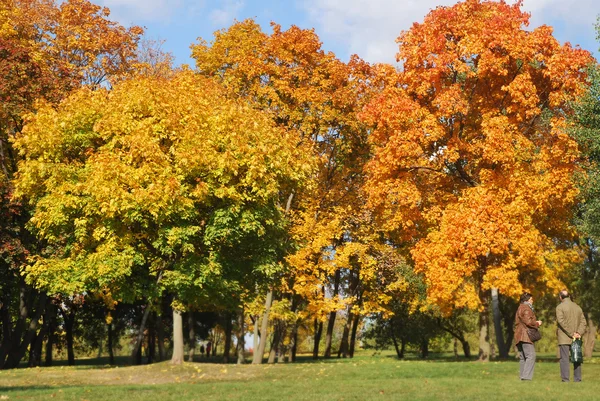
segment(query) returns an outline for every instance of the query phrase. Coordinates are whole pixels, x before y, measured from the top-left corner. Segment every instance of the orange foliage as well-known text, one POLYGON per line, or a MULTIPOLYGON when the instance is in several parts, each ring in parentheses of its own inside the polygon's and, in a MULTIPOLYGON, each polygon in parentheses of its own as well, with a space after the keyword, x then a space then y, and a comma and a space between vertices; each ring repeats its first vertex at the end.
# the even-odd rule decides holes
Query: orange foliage
POLYGON ((569 221, 571 210, 578 192, 572 180, 578 154, 577 144, 564 132, 564 117, 570 112, 569 103, 582 92, 586 66, 592 59, 589 53, 568 44, 562 45, 554 38, 550 27, 542 26, 532 31, 524 30, 530 16, 521 10, 521 2, 511 5, 501 2, 468 0, 451 7, 439 7, 426 16, 425 21, 400 34, 398 60, 405 66, 392 83, 365 111, 364 120, 376 126, 371 138, 375 156, 367 167, 369 175, 367 190, 382 227, 399 243, 411 244, 416 270, 426 277, 429 298, 447 312, 456 307, 481 308, 486 302, 489 288, 496 287, 511 297, 526 289, 541 291, 558 286, 558 272, 579 257, 571 242, 574 232, 569 221))

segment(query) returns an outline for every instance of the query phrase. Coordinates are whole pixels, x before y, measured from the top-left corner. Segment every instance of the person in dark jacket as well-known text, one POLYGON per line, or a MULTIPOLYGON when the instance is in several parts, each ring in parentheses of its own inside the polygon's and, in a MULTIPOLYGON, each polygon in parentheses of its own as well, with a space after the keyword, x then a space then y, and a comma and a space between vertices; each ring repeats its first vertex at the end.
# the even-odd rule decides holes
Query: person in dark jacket
MULTIPOLYGON (((570 365, 569 361, 570 347, 573 340, 577 338, 581 338, 581 334, 585 334, 587 323, 581 308, 575 303, 570 300, 570 295, 566 289, 559 292, 559 298, 561 302, 556 308, 557 328, 557 335, 560 354, 560 366, 561 378, 564 383, 570 381, 570 365)), ((574 381, 579 383, 582 379, 581 363, 574 363, 574 381)))
POLYGON ((535 348, 533 342, 530 338, 528 332, 528 328, 532 328, 537 329, 543 322, 536 319, 533 304, 533 298, 530 293, 526 292, 520 296, 520 304, 517 310, 515 318, 514 343, 517 349, 520 361, 520 380, 532 380, 534 371, 536 356, 535 348))

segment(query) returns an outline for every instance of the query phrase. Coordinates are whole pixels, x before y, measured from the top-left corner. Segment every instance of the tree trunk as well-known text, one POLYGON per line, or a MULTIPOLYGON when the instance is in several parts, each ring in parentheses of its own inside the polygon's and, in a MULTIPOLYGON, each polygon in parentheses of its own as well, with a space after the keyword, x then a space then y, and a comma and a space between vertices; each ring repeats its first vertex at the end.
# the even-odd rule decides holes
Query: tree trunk
MULTIPOLYGON (((325 345, 324 358, 331 358, 332 339, 337 313, 336 311, 331 311, 329 317, 326 334, 325 345)), ((340 270, 336 270, 334 278, 334 288, 332 297, 334 298, 338 296, 341 273, 340 270)))
POLYGON ((323 322, 320 322, 316 317, 314 320, 314 329, 315 333, 314 337, 313 354, 313 358, 314 360, 318 359, 319 350, 319 346, 321 338, 323 326, 323 322))
MULTIPOLYGON (((0 368, 16 368, 22 358, 20 355, 20 342, 24 334, 26 325, 26 321, 29 315, 29 302, 31 297, 28 296, 27 287, 25 281, 21 278, 19 285, 19 316, 13 331, 3 338, 10 339, 4 342, 4 349, 0 350, 2 354, 2 359, 0 359, 0 368)), ((8 319, 10 321, 9 311, 7 311, 8 319)))
POLYGON ((227 363, 229 362, 231 346, 232 330, 232 321, 230 313, 226 311, 225 316, 225 340, 224 347, 223 362, 227 363))
POLYGON ((426 338, 422 340, 421 345, 421 357, 422 359, 426 359, 429 355, 429 351, 428 347, 429 343, 429 340, 430 339, 426 338))
POLYGON ((178 365, 182 364, 184 361, 184 347, 183 332, 182 313, 174 308, 173 311, 173 353, 171 361, 171 364, 178 365))
POLYGON ((292 330, 290 334, 289 360, 291 362, 295 362, 296 360, 297 347, 298 335, 298 321, 295 321, 292 327, 292 330))
POLYGON ((269 313, 272 302, 273 294, 272 290, 269 290, 266 297, 265 304, 265 311, 263 315, 261 323, 260 336, 260 340, 258 350, 255 350, 252 363, 255 364, 262 364, 263 356, 265 351, 268 334, 269 313))
POLYGON ((327 358, 331 358, 332 339, 334 330, 335 322, 337 316, 337 312, 335 310, 334 312, 330 312, 326 331, 324 357, 327 358))
POLYGON ((502 325, 502 317, 500 312, 499 303, 499 293, 497 288, 491 288, 493 318, 497 345, 500 358, 504 359, 508 358, 508 354, 507 349, 505 345, 503 332, 502 325))
POLYGON ((131 356, 134 361, 139 361, 138 355, 141 348, 144 337, 145 330, 147 321, 151 310, 151 306, 149 302, 148 302, 145 307, 144 313, 142 319, 139 329, 131 356))
POLYGON ((188 336, 189 334, 188 340, 188 344, 189 348, 188 353, 188 361, 193 363, 196 342, 195 325, 194 313, 191 310, 188 314, 188 325, 189 329, 188 336))
POLYGON ((239 331, 238 333, 237 356, 237 364, 245 364, 245 353, 244 355, 245 347, 245 327, 244 329, 245 322, 244 313, 244 309, 242 308, 239 315, 238 320, 239 331))
MULTIPOLYGON (((399 347, 396 335, 392 324, 390 324, 390 332, 393 342, 397 355, 397 356, 399 359, 403 359, 404 355, 404 350, 399 347)), ((403 344, 402 344, 403 346, 405 345, 403 344)))
POLYGON ((465 358, 470 359, 471 357, 471 353, 470 346, 467 340, 462 340, 458 339, 461 343, 463 350, 463 351, 465 358))
POLYGON ((2 322, 2 340, 0 344, 0 369, 3 369, 5 361, 5 359, 11 344, 11 340, 12 324, 11 317, 9 311, 9 300, 10 294, 4 292, 0 301, 0 315, 2 322))
POLYGON ((351 332, 350 346, 349 350, 349 354, 350 358, 353 358, 355 349, 357 332, 357 329, 360 322, 360 316, 356 315, 353 320, 351 332))
POLYGON ((347 319, 344 325, 344 327, 340 347, 338 353, 338 358, 342 357, 347 359, 349 351, 349 335, 352 322, 353 318, 353 314, 350 311, 350 305, 348 308, 347 319))
POLYGON ((36 367, 41 365, 41 358, 44 338, 46 337, 48 329, 48 320, 44 314, 44 319, 41 330, 38 334, 33 336, 30 347, 29 352, 29 360, 28 367, 36 367))
POLYGON ((489 305, 486 298, 483 305, 483 310, 479 312, 479 361, 488 362, 490 358, 490 350, 489 327, 489 305))
POLYGON ((147 343, 147 363, 152 364, 156 359, 156 326, 155 313, 152 312, 149 317, 147 343))
POLYGON ((269 354, 268 363, 270 364, 275 363, 276 359, 279 355, 280 351, 280 345, 282 337, 282 332, 284 329, 284 325, 282 321, 277 320, 274 325, 274 330, 273 337, 269 354))
POLYGON ((162 309, 156 316, 156 327, 158 347, 158 353, 159 361, 164 361, 166 358, 166 354, 164 344, 165 339, 164 332, 164 327, 162 317, 162 309))
POLYGON ((27 288, 23 282, 21 287, 20 298, 19 320, 14 332, 8 334, 13 336, 8 345, 6 362, 0 361, 3 368, 16 368, 27 352, 28 347, 30 347, 37 333, 40 319, 44 313, 46 305, 47 297, 45 293, 38 294, 37 307, 34 315, 30 319, 28 325, 26 321, 30 315, 31 311, 30 305, 35 298, 34 293, 27 294, 27 288))
POLYGON ((74 364, 74 351, 73 330, 75 319, 76 311, 72 306, 68 312, 61 308, 61 312, 63 316, 65 330, 65 334, 67 346, 68 365, 73 366, 74 364))
POLYGON ((107 325, 108 338, 107 339, 107 345, 109 357, 109 365, 112 365, 111 366, 115 364, 113 347, 114 347, 113 341, 113 337, 112 322, 107 325))
POLYGON ((52 302, 48 302, 46 312, 46 316, 48 320, 47 337, 45 348, 45 366, 52 366, 53 362, 53 346, 55 338, 56 326, 56 312, 57 314, 56 306, 52 302))
POLYGON ((258 355, 260 337, 259 320, 260 319, 259 315, 255 315, 254 319, 253 336, 253 348, 252 346, 253 354, 253 363, 258 358, 257 353, 258 355))
POLYGON ((587 319, 588 326, 586 332, 583 336, 584 352, 584 357, 591 358, 593 353, 593 349, 594 349, 597 330, 595 323, 588 314, 587 319))
POLYGON ((156 336, 155 329, 151 327, 149 331, 148 338, 148 364, 153 364, 156 359, 156 336))

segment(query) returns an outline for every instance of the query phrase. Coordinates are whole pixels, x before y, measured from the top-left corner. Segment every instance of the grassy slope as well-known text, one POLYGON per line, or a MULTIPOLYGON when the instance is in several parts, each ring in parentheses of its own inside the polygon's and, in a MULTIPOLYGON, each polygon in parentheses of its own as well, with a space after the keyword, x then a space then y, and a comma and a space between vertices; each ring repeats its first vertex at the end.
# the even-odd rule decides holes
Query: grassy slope
POLYGON ((244 366, 201 363, 189 363, 176 367, 164 363, 135 367, 107 367, 86 365, 71 367, 38 368, 0 371, 0 400, 161 400, 352 400, 516 400, 520 399, 535 400, 596 399, 600 396, 600 361, 587 361, 583 368, 584 383, 560 383, 558 363, 551 356, 537 363, 533 382, 519 382, 518 377, 518 363, 514 361, 483 363, 440 360, 422 361, 399 361, 389 355, 362 354, 351 360, 334 360, 319 362, 306 361, 302 363, 277 365, 244 366))

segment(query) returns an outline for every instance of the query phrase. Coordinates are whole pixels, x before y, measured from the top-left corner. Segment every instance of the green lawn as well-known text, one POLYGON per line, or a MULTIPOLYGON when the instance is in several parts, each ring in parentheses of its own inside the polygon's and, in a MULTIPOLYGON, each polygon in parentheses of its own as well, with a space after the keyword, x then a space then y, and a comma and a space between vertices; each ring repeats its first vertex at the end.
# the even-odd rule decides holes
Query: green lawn
POLYGON ((543 355, 537 363, 533 382, 521 382, 518 378, 518 361, 508 361, 484 363, 460 361, 441 358, 424 361, 417 360, 399 361, 389 354, 377 355, 365 351, 353 359, 312 362, 308 359, 294 364, 264 365, 226 365, 206 363, 189 363, 175 367, 166 362, 136 367, 113 367, 90 365, 0 371, 0 400, 248 400, 487 400, 579 400, 600 398, 600 360, 594 359, 584 363, 583 383, 560 383, 558 362, 551 355, 543 355))

